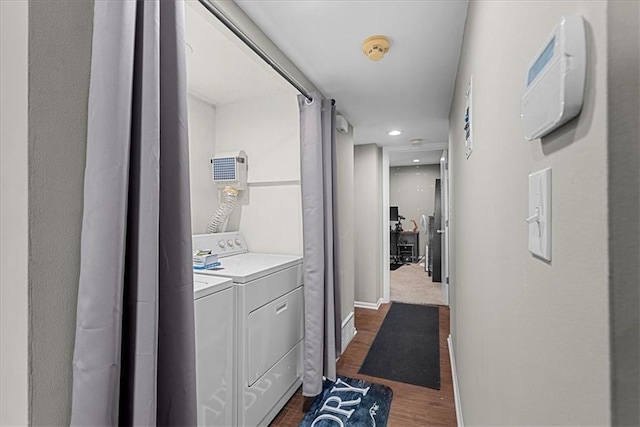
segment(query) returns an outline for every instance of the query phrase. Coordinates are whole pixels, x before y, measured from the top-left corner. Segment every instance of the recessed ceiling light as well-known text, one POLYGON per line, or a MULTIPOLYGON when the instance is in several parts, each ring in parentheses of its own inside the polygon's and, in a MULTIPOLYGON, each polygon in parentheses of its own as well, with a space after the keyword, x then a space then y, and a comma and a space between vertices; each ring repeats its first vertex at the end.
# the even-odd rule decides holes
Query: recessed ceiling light
POLYGON ((402 132, 399 130, 392 130, 388 132, 388 135, 392 136, 396 136, 401 135, 402 132))
POLYGON ((414 164, 415 163, 419 163, 420 161, 420 159, 413 159, 414 164))

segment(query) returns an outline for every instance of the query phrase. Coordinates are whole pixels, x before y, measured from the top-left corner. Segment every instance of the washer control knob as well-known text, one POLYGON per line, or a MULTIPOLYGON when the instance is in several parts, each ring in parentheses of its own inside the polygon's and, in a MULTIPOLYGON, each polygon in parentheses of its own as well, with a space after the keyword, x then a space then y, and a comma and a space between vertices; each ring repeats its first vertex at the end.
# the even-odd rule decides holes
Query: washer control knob
POLYGON ((236 239, 235 242, 236 245, 240 247, 242 244, 241 240, 240 239, 236 239))
POLYGON ((229 247, 233 247, 233 242, 230 238, 227 242, 227 244, 229 247))
POLYGON ((225 243, 224 240, 220 240, 218 243, 218 245, 220 248, 224 248, 225 247, 225 243))

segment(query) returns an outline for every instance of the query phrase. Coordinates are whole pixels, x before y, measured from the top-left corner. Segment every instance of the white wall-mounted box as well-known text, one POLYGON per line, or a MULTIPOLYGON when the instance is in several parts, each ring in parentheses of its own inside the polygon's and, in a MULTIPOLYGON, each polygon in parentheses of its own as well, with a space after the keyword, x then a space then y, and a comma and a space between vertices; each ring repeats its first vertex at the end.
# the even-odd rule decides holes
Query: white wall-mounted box
POLYGON ((342 115, 338 114, 337 116, 336 114, 336 130, 340 132, 345 134, 349 132, 349 125, 347 120, 342 115))
POLYGON ((539 138, 549 133, 579 114, 583 104, 586 76, 586 44, 585 25, 582 17, 575 15, 561 17, 561 19, 530 63, 525 74, 523 91, 521 101, 521 114, 524 137, 528 140, 539 138))

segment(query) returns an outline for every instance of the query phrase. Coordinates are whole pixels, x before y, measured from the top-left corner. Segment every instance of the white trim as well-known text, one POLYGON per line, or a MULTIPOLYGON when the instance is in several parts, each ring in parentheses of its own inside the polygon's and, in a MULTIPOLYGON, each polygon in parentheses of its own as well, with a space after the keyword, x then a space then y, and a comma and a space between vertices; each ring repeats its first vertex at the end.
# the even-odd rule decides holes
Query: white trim
POLYGON ((389 218, 390 214, 389 209, 390 204, 389 197, 389 151, 388 147, 383 147, 382 152, 382 187, 383 207, 382 230, 382 251, 381 266, 383 266, 382 270, 383 300, 386 303, 390 302, 390 265, 389 267, 390 251, 389 218))
POLYGON ((301 185, 301 180, 281 180, 279 181, 251 181, 247 182, 248 187, 265 187, 286 186, 297 186, 301 185))
POLYGON ((382 146, 382 189, 383 195, 382 200, 383 218, 382 231, 383 235, 382 246, 383 253, 382 264, 383 268, 382 273, 382 292, 384 303, 390 303, 390 240, 389 225, 390 227, 389 216, 390 199, 389 188, 389 178, 390 164, 389 159, 390 153, 407 152, 440 151, 438 150, 448 149, 449 142, 440 142, 436 143, 431 143, 419 148, 403 146, 382 146))
POLYGON ((454 399, 456 411, 457 423, 457 427, 464 427, 463 415, 462 412, 460 395, 457 372, 452 338, 450 334, 447 339, 449 350, 450 361, 451 367, 453 384, 454 392, 454 399))
POLYGON ((354 304, 355 307, 360 308, 371 309, 378 310, 383 301, 381 297, 376 303, 366 302, 355 301, 354 304))
POLYGON ((348 314, 348 316, 343 320, 341 330, 342 342, 341 355, 345 352, 348 346, 353 339, 357 333, 357 331, 355 328, 354 312, 353 311, 348 314))
POLYGON ((442 278, 441 282, 442 286, 443 301, 446 306, 450 306, 449 297, 450 267, 450 200, 449 177, 448 166, 449 158, 447 149, 445 149, 440 160, 441 197, 442 215, 442 224, 441 226, 444 231, 442 235, 441 258, 442 256, 442 278))

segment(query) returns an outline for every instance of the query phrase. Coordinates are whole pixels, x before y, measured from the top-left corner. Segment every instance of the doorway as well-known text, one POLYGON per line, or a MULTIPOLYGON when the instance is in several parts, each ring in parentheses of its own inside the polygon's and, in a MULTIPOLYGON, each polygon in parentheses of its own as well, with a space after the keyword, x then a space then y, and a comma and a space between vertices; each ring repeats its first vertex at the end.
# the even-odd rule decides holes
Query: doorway
POLYGON ((383 282, 383 298, 385 302, 393 301, 410 303, 434 305, 448 305, 448 288, 444 279, 448 276, 443 258, 439 254, 447 254, 446 235, 442 226, 447 220, 444 207, 448 207, 448 198, 445 193, 448 188, 442 181, 448 177, 442 174, 442 159, 446 149, 446 143, 421 150, 384 147, 382 159, 383 177, 383 263, 384 267, 383 282))

